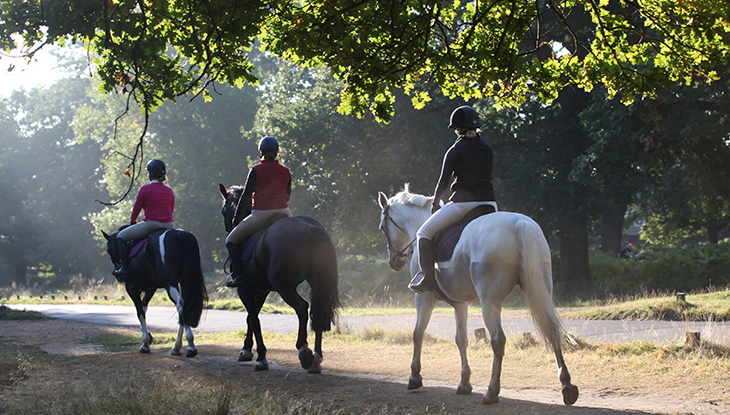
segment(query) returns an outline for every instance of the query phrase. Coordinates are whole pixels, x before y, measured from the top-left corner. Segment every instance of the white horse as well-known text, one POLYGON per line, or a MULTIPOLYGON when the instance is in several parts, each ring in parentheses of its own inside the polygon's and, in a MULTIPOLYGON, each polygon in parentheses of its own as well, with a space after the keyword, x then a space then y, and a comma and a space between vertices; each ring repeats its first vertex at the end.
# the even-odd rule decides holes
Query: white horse
MULTIPOLYGON (((468 303, 481 302, 483 320, 489 332, 494 357, 491 380, 481 403, 489 404, 499 402, 501 370, 506 340, 501 324, 501 311, 504 301, 518 284, 523 291, 538 331, 548 348, 554 352, 558 367, 564 404, 571 405, 578 399, 579 389, 570 383, 570 376, 561 351, 563 327, 552 301, 552 282, 550 250, 541 228, 530 218, 519 213, 499 212, 479 217, 466 226, 450 260, 437 263, 436 280, 445 298, 434 292, 415 294, 417 321, 413 332, 414 348, 408 390, 422 387, 421 364, 420 360, 424 334, 437 300, 444 299, 454 307, 457 325, 455 339, 461 355, 461 379, 456 394, 470 394, 472 390, 467 354, 468 335, 467 330, 468 303)), ((396 271, 403 269, 410 254, 417 231, 429 217, 432 198, 410 193, 407 184, 405 190, 389 199, 384 193, 379 192, 379 203, 382 210, 379 228, 384 232, 389 252, 389 266, 396 271)), ((413 255, 410 265, 411 276, 419 270, 417 256, 413 255)))

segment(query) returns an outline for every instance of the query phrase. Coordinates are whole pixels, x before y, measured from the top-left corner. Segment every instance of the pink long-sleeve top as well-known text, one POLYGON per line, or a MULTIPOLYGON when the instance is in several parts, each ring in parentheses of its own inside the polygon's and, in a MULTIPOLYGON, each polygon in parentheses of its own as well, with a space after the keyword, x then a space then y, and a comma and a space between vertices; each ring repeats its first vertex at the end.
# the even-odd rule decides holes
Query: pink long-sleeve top
POLYGON ((173 217, 175 198, 173 191, 170 187, 156 180, 150 183, 143 185, 138 192, 132 212, 131 217, 132 222, 136 221, 142 209, 145 213, 144 221, 153 221, 165 223, 174 222, 173 217))

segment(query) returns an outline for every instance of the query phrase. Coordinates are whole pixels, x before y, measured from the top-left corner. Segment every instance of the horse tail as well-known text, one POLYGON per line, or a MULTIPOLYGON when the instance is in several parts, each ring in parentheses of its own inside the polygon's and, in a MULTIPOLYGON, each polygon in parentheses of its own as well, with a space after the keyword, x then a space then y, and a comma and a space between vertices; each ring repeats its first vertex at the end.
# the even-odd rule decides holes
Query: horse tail
POLYGON ((208 299, 204 278, 202 271, 199 246, 197 240, 193 234, 183 230, 179 235, 183 260, 183 267, 184 277, 181 283, 181 288, 183 299, 183 310, 180 319, 181 324, 193 327, 197 327, 203 310, 208 299))
POLYGON ((534 322, 540 335, 548 348, 552 351, 560 350, 560 344, 564 329, 560 318, 554 306, 552 296, 552 275, 549 246, 540 227, 533 220, 519 219, 515 225, 520 258, 519 284, 524 294, 534 322))
POLYGON ((311 289, 310 301, 311 305, 310 313, 311 329, 316 332, 329 331, 336 318, 337 310, 340 306, 338 295, 338 274, 336 253, 332 242, 327 232, 321 225, 308 227, 308 235, 310 250, 310 274, 307 278, 311 289))

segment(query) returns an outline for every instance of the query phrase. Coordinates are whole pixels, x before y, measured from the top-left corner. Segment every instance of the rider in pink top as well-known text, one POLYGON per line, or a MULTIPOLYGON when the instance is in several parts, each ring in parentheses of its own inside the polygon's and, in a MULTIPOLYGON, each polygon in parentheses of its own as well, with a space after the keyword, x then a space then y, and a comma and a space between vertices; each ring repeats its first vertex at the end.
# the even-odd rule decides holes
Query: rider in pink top
MULTIPOLYGON (((119 232, 117 237, 125 241, 137 240, 145 238, 158 228, 175 229, 173 216, 175 201, 174 191, 164 183, 166 179, 166 166, 161 160, 153 159, 147 165, 150 183, 143 185, 138 192, 131 215, 131 225, 119 232), (145 214, 143 222, 137 223, 138 216, 143 209, 145 214)), ((129 273, 128 267, 129 259, 128 247, 126 243, 118 243, 116 249, 121 260, 117 267, 112 274, 122 283, 129 273)))
POLYGON ((144 221, 153 221, 165 223, 174 222, 173 215, 175 200, 174 194, 171 188, 158 180, 153 180, 152 182, 144 185, 139 190, 131 215, 131 222, 135 223, 142 209, 144 209, 145 216, 144 221))

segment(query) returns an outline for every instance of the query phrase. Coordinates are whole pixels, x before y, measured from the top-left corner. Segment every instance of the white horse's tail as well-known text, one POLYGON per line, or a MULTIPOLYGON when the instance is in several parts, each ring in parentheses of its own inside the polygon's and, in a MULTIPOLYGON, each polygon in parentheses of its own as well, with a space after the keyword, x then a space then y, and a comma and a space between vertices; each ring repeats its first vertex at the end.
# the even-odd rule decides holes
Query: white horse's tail
POLYGON ((547 346, 551 351, 560 350, 560 343, 564 330, 560 319, 554 306, 552 296, 552 275, 549 248, 541 229, 534 221, 526 219, 517 220, 515 227, 520 256, 519 284, 524 294, 532 316, 538 331, 547 346), (547 255, 547 263, 543 260, 547 255))

